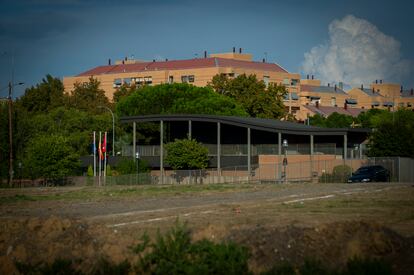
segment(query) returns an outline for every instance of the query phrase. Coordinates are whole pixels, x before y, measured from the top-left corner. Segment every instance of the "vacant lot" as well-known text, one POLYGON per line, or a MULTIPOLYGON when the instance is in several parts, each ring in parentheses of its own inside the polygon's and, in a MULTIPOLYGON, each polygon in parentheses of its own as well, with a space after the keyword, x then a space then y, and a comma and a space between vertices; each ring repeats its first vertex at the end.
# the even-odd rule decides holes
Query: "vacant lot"
POLYGON ((379 257, 391 262, 396 273, 407 274, 414 272, 414 187, 410 184, 378 183, 374 184, 354 184, 236 185, 148 186, 79 187, 18 189, 1 189, 0 194, 0 273, 14 272, 14 261, 32 262, 51 261, 56 258, 79 258, 85 272, 100 256, 118 262, 126 258, 132 261, 136 260, 129 247, 137 243, 144 232, 148 232, 150 236, 155 236, 158 229, 163 232, 172 227, 177 219, 188 224, 194 239, 206 238, 215 241, 233 241, 246 245, 252 253, 250 265, 254 271, 260 272, 284 261, 299 263, 306 258, 320 259, 333 267, 343 265, 350 257, 379 257))

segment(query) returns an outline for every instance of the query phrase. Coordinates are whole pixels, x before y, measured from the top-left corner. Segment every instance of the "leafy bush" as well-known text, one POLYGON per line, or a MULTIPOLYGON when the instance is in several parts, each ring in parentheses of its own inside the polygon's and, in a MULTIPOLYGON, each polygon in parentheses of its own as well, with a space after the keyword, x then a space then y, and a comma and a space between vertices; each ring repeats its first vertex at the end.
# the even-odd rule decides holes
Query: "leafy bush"
POLYGON ((346 182, 349 176, 350 177, 352 173, 352 169, 350 166, 344 165, 338 165, 333 168, 332 174, 327 173, 323 173, 319 179, 319 182, 328 183, 337 183, 346 182))
MULTIPOLYGON (((137 163, 131 158, 127 159, 123 159, 119 161, 116 167, 116 171, 121 175, 136 174, 137 172, 137 163)), ((150 169, 148 164, 145 160, 139 159, 138 160, 138 168, 140 173, 148 172, 150 169)))
POLYGON ((203 240, 193 243, 191 242, 190 233, 186 226, 177 222, 176 226, 163 236, 159 234, 159 232, 155 243, 151 243, 147 235, 142 236, 142 242, 136 246, 133 250, 141 257, 135 267, 138 274, 145 274, 149 273, 154 274, 250 274, 247 262, 249 254, 247 248, 231 243, 226 243, 216 244, 207 240, 203 240))

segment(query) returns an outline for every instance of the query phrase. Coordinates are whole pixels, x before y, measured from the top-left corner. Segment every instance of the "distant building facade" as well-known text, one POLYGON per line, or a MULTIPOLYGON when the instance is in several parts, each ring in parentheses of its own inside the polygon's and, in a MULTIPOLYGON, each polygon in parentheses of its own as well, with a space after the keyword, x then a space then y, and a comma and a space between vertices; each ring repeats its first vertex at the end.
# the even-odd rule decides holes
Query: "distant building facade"
POLYGON ((288 93, 283 100, 288 112, 300 121, 304 121, 309 117, 315 114, 327 116, 334 112, 356 116, 362 111, 375 108, 393 111, 403 107, 414 110, 414 100, 413 89, 405 90, 398 84, 386 83, 381 80, 376 80, 368 87, 354 88, 345 92, 341 83, 337 85, 321 85, 321 81, 309 75, 305 79, 301 79, 300 74, 289 72, 276 63, 268 63, 264 58, 261 62, 253 61, 252 55, 233 48, 233 52, 212 54, 208 55, 204 51, 204 57, 185 60, 146 61, 126 58, 116 62, 112 65, 110 59, 107 66, 99 66, 72 77, 64 77, 63 82, 66 92, 72 91, 75 83, 82 83, 89 82, 89 78, 92 77, 98 80, 107 97, 112 101, 114 92, 123 85, 154 85, 166 83, 187 83, 197 86, 206 86, 216 74, 223 74, 231 78, 243 74, 256 76, 258 80, 263 80, 265 84, 274 83, 286 86, 288 93))

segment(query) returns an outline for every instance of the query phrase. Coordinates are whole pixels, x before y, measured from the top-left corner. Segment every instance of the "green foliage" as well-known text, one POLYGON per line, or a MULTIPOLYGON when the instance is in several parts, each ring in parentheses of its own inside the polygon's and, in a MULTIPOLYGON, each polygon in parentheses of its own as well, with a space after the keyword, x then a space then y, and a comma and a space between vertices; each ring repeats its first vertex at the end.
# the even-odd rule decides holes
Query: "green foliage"
POLYGON ((352 126, 352 124, 357 120, 352 117, 353 116, 341 114, 335 112, 326 118, 318 114, 314 115, 315 116, 310 117, 310 125, 322 127, 333 128, 348 128, 352 126))
POLYGON ((37 275, 37 274, 50 275, 54 274, 65 275, 80 275, 83 273, 73 267, 74 263, 70 260, 62 259, 55 259, 53 263, 49 264, 43 262, 35 264, 28 264, 20 262, 16 262, 15 265, 18 271, 22 274, 37 275))
POLYGON ((71 106, 77 109, 90 113, 95 114, 99 112, 98 106, 103 106, 110 107, 109 100, 105 95, 105 91, 99 88, 100 84, 98 80, 91 77, 87 83, 75 83, 73 91, 69 101, 71 106))
POLYGON ((233 98, 242 105, 250 117, 271 118, 282 118, 285 114, 285 110, 283 102, 283 98, 287 91, 284 86, 271 83, 266 87, 265 81, 259 81, 255 75, 248 75, 242 74, 233 79, 228 78, 223 75, 216 75, 209 84, 216 92, 233 98))
POLYGON ((46 75, 46 78, 42 80, 42 82, 33 87, 26 89, 25 93, 16 103, 26 110, 31 113, 47 112, 59 106, 63 106, 67 101, 67 97, 64 93, 64 88, 63 84, 60 79, 54 78, 50 75, 46 75))
POLYGON ((87 175, 89 177, 93 177, 94 173, 93 169, 91 165, 88 166, 87 175))
POLYGON ((138 166, 137 168, 137 163, 131 158, 124 158, 118 162, 115 169, 121 175, 135 174, 137 173, 137 169, 138 167, 140 173, 144 173, 149 171, 150 169, 148 164, 145 160, 139 159, 138 162, 138 166))
POLYGON ((106 176, 112 176, 112 170, 110 165, 107 165, 106 168, 106 176))
POLYGON ((208 149, 200 143, 193 139, 176 139, 174 142, 168 143, 165 147, 167 151, 166 162, 169 163, 174 170, 191 169, 205 169, 208 165, 208 149))
POLYGON ((352 169, 350 166, 344 165, 338 165, 333 168, 332 174, 327 173, 323 173, 319 179, 319 182, 326 183, 337 183, 346 182, 346 180, 350 177, 352 173, 352 169))
POLYGON ((376 117, 377 119, 372 118, 373 122, 376 126, 370 137, 369 144, 369 156, 373 156, 377 157, 388 156, 414 157, 414 112, 402 109, 394 113, 381 113, 376 117))
POLYGON ((355 258, 348 260, 346 270, 341 274, 346 275, 368 275, 372 274, 381 275, 386 275, 393 274, 390 264, 382 260, 376 259, 368 259, 355 258))
POLYGON ((79 156, 69 144, 68 140, 64 137, 59 135, 44 135, 33 138, 27 148, 27 154, 25 160, 24 166, 30 169, 34 177, 41 177, 47 180, 58 180, 70 175, 73 175, 79 167, 79 156))
POLYGON ((129 274, 131 267, 131 265, 128 260, 125 260, 117 264, 116 264, 105 258, 100 258, 97 264, 95 265, 91 274, 96 275, 116 275, 129 274))
POLYGON ((177 84, 164 84, 153 86, 145 86, 138 89, 130 95, 121 99, 116 107, 117 112, 119 116, 147 115, 150 114, 210 114, 223 115, 246 116, 246 114, 240 106, 233 100, 227 97, 218 94, 208 88, 176 83, 177 84))
POLYGON ((150 242, 148 236, 143 236, 142 242, 133 249, 140 257, 136 267, 136 272, 140 274, 250 274, 247 261, 249 254, 247 249, 232 243, 225 243, 215 244, 207 240, 203 240, 193 243, 191 240, 190 233, 186 226, 177 222, 176 226, 164 235, 158 234, 155 244, 150 242))

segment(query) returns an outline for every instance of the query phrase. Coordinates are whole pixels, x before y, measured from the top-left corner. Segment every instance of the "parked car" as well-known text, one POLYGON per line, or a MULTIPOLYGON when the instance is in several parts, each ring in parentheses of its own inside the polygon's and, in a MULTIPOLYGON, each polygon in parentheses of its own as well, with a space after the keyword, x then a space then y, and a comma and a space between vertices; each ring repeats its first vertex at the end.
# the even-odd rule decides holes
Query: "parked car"
POLYGON ((363 166, 357 169, 348 179, 348 183, 359 182, 386 182, 390 180, 390 174, 388 170, 382 166, 380 165, 373 165, 369 166, 363 166))

